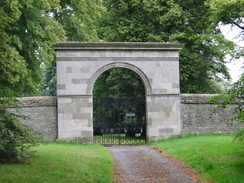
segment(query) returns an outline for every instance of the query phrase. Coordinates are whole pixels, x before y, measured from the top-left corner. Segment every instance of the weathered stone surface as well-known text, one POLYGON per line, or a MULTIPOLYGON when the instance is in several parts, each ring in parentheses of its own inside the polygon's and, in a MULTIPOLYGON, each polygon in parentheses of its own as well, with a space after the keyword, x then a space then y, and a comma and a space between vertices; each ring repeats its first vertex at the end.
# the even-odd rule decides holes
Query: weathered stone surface
POLYGON ((29 107, 36 106, 40 107, 41 106, 49 106, 49 105, 53 106, 57 104, 57 97, 52 96, 48 96, 42 97, 44 96, 40 96, 36 97, 28 97, 18 98, 19 102, 20 102, 20 106, 25 107, 29 107))
POLYGON ((124 43, 58 43, 53 46, 56 52, 57 66, 57 79, 58 111, 58 138, 91 138, 93 133, 92 122, 92 95, 94 83, 101 74, 106 71, 113 68, 120 67, 130 69, 139 75, 144 83, 147 102, 146 106, 148 111, 146 115, 148 119, 147 134, 148 140, 155 140, 167 137, 171 135, 179 135, 181 126, 180 124, 179 95, 179 50, 182 47, 178 44, 170 43, 124 43), (72 103, 64 101, 72 98, 72 103), (170 97, 172 95, 175 97, 170 97))
POLYGON ((55 51, 60 50, 131 50, 129 51, 138 50, 136 51, 145 50, 153 50, 151 51, 160 50, 169 51, 173 50, 177 50, 182 47, 181 45, 173 43, 163 43, 155 42, 157 43, 147 42, 62 42, 54 45, 53 47, 55 51))
POLYGON ((92 119, 92 97, 90 96, 66 96, 64 97, 58 97, 59 101, 58 110, 59 111, 58 116, 58 138, 62 138, 66 139, 71 138, 92 138, 92 135, 86 136, 83 135, 92 134, 93 130, 92 119), (87 133, 88 130, 91 133, 87 133))
POLYGON ((221 110, 214 114, 213 115, 212 110, 217 106, 209 104, 210 103, 206 100, 210 97, 216 95, 202 94, 184 94, 182 95, 181 96, 181 113, 182 133, 185 134, 196 134, 219 133, 232 133, 238 130, 239 129, 244 128, 244 124, 239 124, 239 123, 232 125, 228 125, 225 121, 232 117, 235 112, 234 108, 238 105, 236 104, 229 105, 226 109, 221 110))
POLYGON ((147 137, 149 141, 154 140, 158 140, 182 133, 187 134, 192 133, 196 134, 211 133, 231 133, 244 126, 242 125, 228 126, 223 122, 233 114, 235 105, 231 105, 226 109, 210 117, 213 106, 208 103, 207 98, 211 95, 201 95, 185 94, 180 97, 179 70, 179 53, 180 45, 171 43, 59 43, 54 45, 57 55, 57 97, 44 97, 26 98, 20 99, 22 112, 32 118, 24 122, 40 132, 42 132, 46 140, 63 139, 84 139, 88 140, 93 138, 93 105, 92 96, 94 83, 101 74, 106 71, 113 68, 120 67, 130 69, 140 76, 145 87, 146 99, 147 137))
MULTIPOLYGON (((43 136, 45 141, 54 141, 56 140, 58 135, 57 124, 57 97, 26 97, 24 98, 19 98, 20 104, 20 112, 24 115, 29 117, 29 119, 23 120, 22 119, 23 124, 25 124, 29 126, 35 130, 41 132, 43 136)), ((8 109, 13 111, 16 110, 9 107, 8 109)))
POLYGON ((179 115, 180 117, 180 100, 178 96, 176 95, 163 96, 161 95, 149 95, 151 96, 147 96, 147 112, 148 110, 147 117, 147 132, 148 136, 147 136, 149 141, 154 140, 158 140, 164 138, 166 138, 170 136, 179 135, 181 130, 181 125, 179 115))
POLYGON ((58 96, 65 95, 92 95, 92 88, 98 76, 107 70, 116 67, 123 67, 135 71, 142 79, 144 83, 148 85, 146 91, 147 94, 179 94, 179 55, 178 51, 181 47, 180 45, 171 43, 58 43, 53 46, 57 53, 57 68, 58 96))
MULTIPOLYGON (((175 107, 168 107, 169 103, 173 101, 173 100, 164 96, 164 100, 160 100, 152 99, 158 96, 152 96, 146 100, 148 100, 148 105, 154 105, 155 111, 151 109, 148 111, 147 124, 148 132, 149 136, 148 140, 156 140, 178 134, 177 121, 175 120, 170 121, 169 116, 180 111, 181 115, 181 129, 180 133, 185 134, 196 134, 219 133, 233 133, 239 129, 244 128, 243 124, 228 125, 224 121, 228 119, 233 115, 236 104, 230 105, 225 109, 218 112, 212 115, 211 111, 215 106, 208 103, 207 99, 214 95, 186 94, 181 94, 180 97, 181 104, 177 103, 173 105, 175 107)), ((42 133, 46 141, 53 141, 58 138, 57 117, 57 97, 29 97, 27 98, 20 98, 21 106, 20 110, 25 115, 29 116, 31 118, 23 121, 23 123, 42 133)), ((76 97, 70 98, 66 98, 62 97, 61 100, 65 105, 64 106, 60 105, 62 113, 58 113, 65 119, 64 127, 75 130, 75 134, 71 131, 73 137, 67 138, 63 138, 63 141, 72 141, 91 142, 93 138, 91 133, 93 129, 92 120, 88 117, 91 115, 92 99, 80 99, 76 97), (76 114, 81 115, 82 119, 76 119, 76 114), (74 134, 82 136, 88 136, 86 137, 74 137, 74 134), (73 108, 69 107, 73 105, 73 108), (75 111, 73 115, 72 111, 75 111)), ((64 137, 66 132, 62 134, 64 137)), ((10 110, 14 109, 8 108, 10 110)))

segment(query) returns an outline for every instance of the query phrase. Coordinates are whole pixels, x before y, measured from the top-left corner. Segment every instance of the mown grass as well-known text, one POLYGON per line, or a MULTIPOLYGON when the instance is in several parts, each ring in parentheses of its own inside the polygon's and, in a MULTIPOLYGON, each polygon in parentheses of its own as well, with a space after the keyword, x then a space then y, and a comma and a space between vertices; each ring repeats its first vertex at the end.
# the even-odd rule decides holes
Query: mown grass
POLYGON ((150 145, 164 149, 167 153, 180 160, 184 162, 197 171, 201 174, 202 178, 210 180, 217 183, 244 183, 244 143, 232 142, 232 137, 229 135, 222 135, 212 134, 210 135, 193 136, 188 136, 181 138, 174 138, 157 142, 151 142, 150 145))
POLYGON ((24 162, 15 164, 8 164, 0 165, 0 182, 3 183, 46 183, 65 183, 70 182, 74 183, 78 182, 91 183, 108 183, 113 181, 113 172, 112 168, 113 164, 111 155, 109 154, 107 149, 101 146, 97 145, 92 145, 61 143, 49 143, 46 145, 41 145, 37 148, 36 157, 24 162))

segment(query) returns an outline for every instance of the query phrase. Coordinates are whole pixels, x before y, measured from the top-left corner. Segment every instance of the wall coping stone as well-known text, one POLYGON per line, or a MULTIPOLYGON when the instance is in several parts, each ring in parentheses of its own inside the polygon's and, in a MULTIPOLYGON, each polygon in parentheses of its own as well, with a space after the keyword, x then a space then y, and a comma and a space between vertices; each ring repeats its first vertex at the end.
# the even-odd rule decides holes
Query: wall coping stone
POLYGON ((39 96, 35 97, 30 97, 16 98, 18 99, 20 103, 20 107, 29 107, 34 106, 38 107, 45 106, 56 106, 57 104, 57 97, 55 96, 39 96))
MULTIPOLYGON (((215 104, 210 102, 207 100, 211 97, 217 96, 220 94, 180 94, 180 98, 181 104, 215 104)), ((234 100, 236 101, 228 105, 234 104, 233 105, 237 104, 244 101, 239 100, 234 100)))
POLYGON ((219 95, 217 94, 180 94, 180 98, 181 104, 210 104, 210 102, 208 102, 208 99, 211 97, 219 95))
MULTIPOLYGON (((18 99, 20 103, 20 107, 29 107, 34 106, 38 107, 45 106, 56 106, 57 104, 57 96, 38 96, 36 97, 30 97, 16 98, 18 99)), ((181 104, 211 104, 211 103, 207 101, 210 97, 216 96, 219 94, 180 94, 180 100, 181 104)), ((239 103, 238 102, 237 100, 235 104, 239 103)))

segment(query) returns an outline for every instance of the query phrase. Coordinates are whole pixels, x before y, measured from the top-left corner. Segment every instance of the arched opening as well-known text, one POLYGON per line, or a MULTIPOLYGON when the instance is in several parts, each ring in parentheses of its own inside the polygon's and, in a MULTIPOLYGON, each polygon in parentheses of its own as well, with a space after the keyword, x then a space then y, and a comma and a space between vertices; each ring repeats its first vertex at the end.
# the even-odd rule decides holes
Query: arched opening
MULTIPOLYGON (((93 91, 94 85, 100 75, 112 68, 126 68, 137 73, 144 85, 144 90, 146 97, 146 117, 147 121, 146 130, 146 135, 147 141, 158 140, 174 135, 179 135, 181 128, 180 118, 179 61, 179 51, 182 45, 171 43, 128 43, 124 42, 108 43, 103 42, 95 43, 69 42, 67 43, 58 43, 54 45, 54 50, 58 53, 56 54, 57 64, 57 76, 58 134, 58 139, 81 139, 87 142, 93 141, 93 91)), ((134 115, 130 108, 127 118, 131 119, 129 115, 134 115)), ((126 89, 131 91, 131 84, 126 89)))
POLYGON ((144 84, 142 80, 138 74, 128 68, 117 67, 107 70, 100 75, 95 82, 93 89, 93 130, 94 142, 98 143, 107 144, 129 144, 140 143, 145 142, 146 138, 146 116, 145 93, 145 89, 144 84))

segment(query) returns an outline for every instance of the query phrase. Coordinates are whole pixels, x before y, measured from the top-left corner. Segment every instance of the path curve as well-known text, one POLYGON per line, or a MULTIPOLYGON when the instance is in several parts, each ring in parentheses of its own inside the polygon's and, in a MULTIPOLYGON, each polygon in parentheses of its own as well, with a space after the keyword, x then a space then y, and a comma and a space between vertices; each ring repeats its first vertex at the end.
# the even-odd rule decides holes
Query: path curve
POLYGON ((115 147, 107 147, 114 158, 115 183, 207 183, 207 181, 201 180, 197 173, 193 169, 189 168, 183 163, 171 157, 165 153, 160 149, 147 146, 119 146, 115 147))

